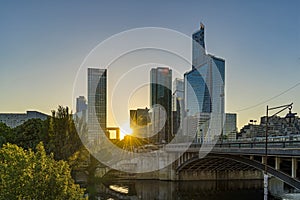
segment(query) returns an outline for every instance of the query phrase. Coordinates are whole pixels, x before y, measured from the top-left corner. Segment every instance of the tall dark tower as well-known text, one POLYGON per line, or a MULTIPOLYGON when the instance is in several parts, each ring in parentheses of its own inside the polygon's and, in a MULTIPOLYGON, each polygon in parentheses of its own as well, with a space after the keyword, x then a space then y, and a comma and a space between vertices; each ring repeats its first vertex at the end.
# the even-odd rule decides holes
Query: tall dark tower
POLYGON ((172 122, 171 124, 172 116, 172 70, 166 67, 159 67, 151 69, 150 76, 151 83, 150 88, 150 103, 151 107, 157 104, 161 106, 159 109, 153 109, 152 116, 152 131, 156 133, 158 131, 154 139, 156 143, 168 143, 172 138, 172 122), (166 120, 164 125, 162 119, 165 117, 166 120), (158 127, 163 127, 159 132, 158 127), (162 112, 164 108, 165 112, 162 112))
POLYGON ((93 140, 97 139, 98 134, 102 134, 100 133, 106 134, 107 125, 106 124, 107 119, 106 115, 107 111, 107 70, 105 69, 92 68, 88 68, 88 134, 89 140, 93 140))

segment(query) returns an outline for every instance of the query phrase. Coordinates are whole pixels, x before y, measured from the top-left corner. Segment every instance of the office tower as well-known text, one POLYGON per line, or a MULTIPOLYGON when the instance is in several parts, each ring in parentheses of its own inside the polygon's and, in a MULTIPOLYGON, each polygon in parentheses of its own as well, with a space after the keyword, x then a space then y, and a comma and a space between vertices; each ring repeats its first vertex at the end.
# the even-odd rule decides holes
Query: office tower
POLYGON ((106 118, 107 108, 107 70, 105 69, 92 68, 88 68, 88 136, 89 140, 93 140, 98 139, 99 134, 106 134, 106 124, 107 116, 106 118))
POLYGON ((206 63, 196 68, 193 68, 190 72, 185 73, 184 77, 185 85, 185 98, 187 115, 189 116, 194 115, 198 113, 211 113, 213 109, 213 106, 222 106, 218 110, 224 113, 224 89, 225 67, 225 60, 216 57, 211 55, 207 55, 207 59, 206 63), (213 98, 223 99, 221 103, 216 104, 213 98), (219 93, 219 96, 214 95, 219 93))
POLYGON ((84 96, 80 96, 76 98, 76 112, 74 116, 76 120, 76 121, 78 124, 81 123, 86 123, 87 121, 87 102, 85 97, 84 96))
POLYGON ((87 104, 86 100, 84 96, 80 96, 76 98, 76 113, 83 112, 81 111, 87 110, 87 104))
POLYGON ((172 108, 173 113, 172 128, 174 134, 183 132, 182 131, 183 122, 184 112, 184 83, 183 79, 176 78, 173 82, 173 89, 172 108))
POLYGON ((225 116, 225 121, 223 129, 223 135, 229 140, 234 140, 236 139, 237 129, 237 115, 234 113, 226 113, 225 116))
POLYGON ((210 141, 215 139, 221 131, 216 124, 216 118, 222 127, 223 123, 224 103, 224 92, 225 70, 225 60, 209 54, 206 54, 204 38, 204 26, 202 23, 199 30, 193 34, 192 69, 184 74, 185 107, 186 117, 184 120, 184 132, 188 134, 196 133, 195 142, 202 142, 203 140, 210 141), (211 113, 217 114, 223 114, 218 118, 214 117, 214 124, 212 128, 209 125, 211 118, 211 113))
POLYGON ((172 115, 172 75, 172 70, 166 67, 159 67, 151 69, 150 76, 150 82, 151 80, 150 89, 150 104, 153 109, 152 114, 152 129, 153 133, 159 133, 153 138, 155 143, 168 143, 172 138, 172 129, 171 125, 172 115), (156 107, 155 105, 160 105, 160 107, 156 107), (165 123, 163 122, 165 118, 165 123))
POLYGON ((193 34, 193 38, 195 45, 193 45, 193 65, 192 70, 184 74, 185 88, 185 102, 187 114, 189 117, 198 113, 211 113, 213 109, 213 106, 218 106, 218 110, 224 113, 224 94, 225 64, 225 60, 212 55, 207 54, 201 50, 205 47, 204 42, 204 25, 201 23, 200 30, 193 34), (220 103, 216 103, 213 98, 222 99, 220 103), (215 94, 219 94, 217 98, 215 94))

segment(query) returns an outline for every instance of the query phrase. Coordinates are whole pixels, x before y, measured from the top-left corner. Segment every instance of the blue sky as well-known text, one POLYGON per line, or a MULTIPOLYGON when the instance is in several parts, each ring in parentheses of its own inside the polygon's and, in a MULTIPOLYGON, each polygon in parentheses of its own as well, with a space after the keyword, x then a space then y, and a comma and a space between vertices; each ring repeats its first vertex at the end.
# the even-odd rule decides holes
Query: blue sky
POLYGON ((238 123, 240 127, 251 119, 257 119, 264 114, 266 105, 274 106, 294 102, 294 110, 300 114, 300 86, 272 100, 255 107, 253 106, 282 92, 300 82, 300 16, 299 12, 300 2, 296 0, 286 1, 280 1, 136 1, 1 1, 0 6, 0 91, 1 95, 0 104, 0 112, 24 112, 29 109, 37 110, 48 113, 59 105, 67 105, 72 106, 72 96, 73 84, 78 68, 87 54, 99 43, 112 35, 132 28, 152 26, 169 28, 190 35, 199 28, 199 23, 203 22, 206 27, 205 37, 208 52, 226 60, 226 112, 238 112, 238 123), (253 108, 239 111, 249 107, 253 108))

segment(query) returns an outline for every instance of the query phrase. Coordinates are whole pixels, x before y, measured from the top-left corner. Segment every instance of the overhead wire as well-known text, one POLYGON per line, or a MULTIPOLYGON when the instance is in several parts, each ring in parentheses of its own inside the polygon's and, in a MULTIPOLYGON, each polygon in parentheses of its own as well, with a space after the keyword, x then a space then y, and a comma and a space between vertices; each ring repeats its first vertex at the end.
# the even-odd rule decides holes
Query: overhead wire
POLYGON ((240 112, 252 109, 253 108, 257 107, 266 103, 279 97, 288 92, 292 90, 300 85, 300 82, 297 83, 291 87, 278 94, 267 99, 251 106, 249 106, 245 108, 234 111, 236 112, 240 112))

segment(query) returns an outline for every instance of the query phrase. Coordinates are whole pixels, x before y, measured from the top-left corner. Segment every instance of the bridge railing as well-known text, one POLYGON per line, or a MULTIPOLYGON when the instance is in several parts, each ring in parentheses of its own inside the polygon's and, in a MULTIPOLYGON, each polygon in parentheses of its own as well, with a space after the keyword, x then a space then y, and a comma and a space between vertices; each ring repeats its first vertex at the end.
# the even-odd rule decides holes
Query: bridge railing
MULTIPOLYGON (((210 145, 214 148, 221 148, 244 149, 242 148, 249 149, 264 149, 265 147, 265 142, 263 141, 232 141, 230 142, 218 142, 220 143, 212 144, 206 143, 206 146, 210 146, 210 145)), ((268 141, 268 149, 300 149, 300 141, 268 141)), ((165 149, 169 151, 174 151, 178 150, 178 151, 186 149, 194 150, 198 150, 201 148, 202 144, 198 143, 186 144, 180 143, 182 144, 176 144, 170 145, 165 149)))
MULTIPOLYGON (((225 148, 265 148, 265 142, 263 141, 258 142, 254 141, 252 142, 246 141, 248 142, 239 141, 237 142, 226 142, 218 143, 214 146, 216 147, 225 148)), ((299 149, 300 147, 300 141, 268 141, 268 148, 294 148, 299 149)))

